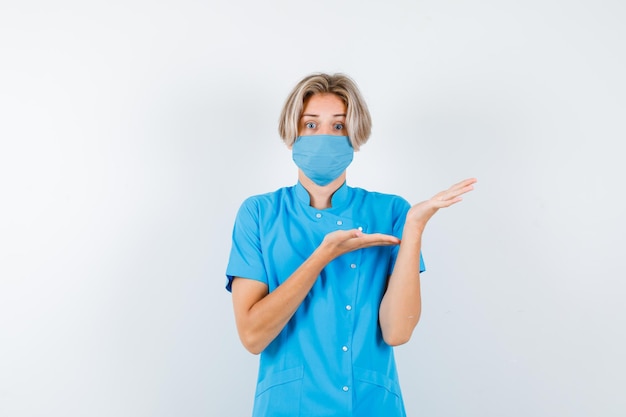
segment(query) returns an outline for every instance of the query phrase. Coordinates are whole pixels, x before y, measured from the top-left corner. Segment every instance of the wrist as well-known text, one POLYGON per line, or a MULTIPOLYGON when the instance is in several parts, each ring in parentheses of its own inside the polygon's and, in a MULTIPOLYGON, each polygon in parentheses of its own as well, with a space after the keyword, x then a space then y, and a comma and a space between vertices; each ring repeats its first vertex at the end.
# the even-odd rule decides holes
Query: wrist
POLYGON ((407 216, 404 227, 404 231, 402 232, 407 233, 405 232, 409 231, 413 234, 417 233, 417 234, 421 235, 423 232, 426 226, 427 222, 420 219, 411 218, 407 216))
POLYGON ((332 248, 323 241, 313 252, 310 257, 309 260, 316 264, 320 266, 320 269, 322 269, 335 258, 337 257, 333 252, 332 248))

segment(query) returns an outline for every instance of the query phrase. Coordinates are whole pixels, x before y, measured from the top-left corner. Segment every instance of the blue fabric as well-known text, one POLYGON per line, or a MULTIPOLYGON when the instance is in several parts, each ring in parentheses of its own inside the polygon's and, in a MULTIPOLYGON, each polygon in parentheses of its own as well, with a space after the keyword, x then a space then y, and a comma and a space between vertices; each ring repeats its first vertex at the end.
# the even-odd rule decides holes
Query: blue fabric
POLYGON ((346 136, 322 135, 313 135, 311 136, 301 136, 297 138, 292 148, 292 158, 297 166, 303 171, 306 176, 318 185, 324 186, 335 180, 343 173, 353 160, 354 151, 348 137, 346 136))
MULTIPOLYGON (((405 416, 404 407, 392 348, 383 341, 378 319, 379 306, 397 255, 398 245, 363 249, 346 254, 328 264, 299 308, 284 329, 261 354, 253 417, 333 416, 386 417, 405 416)), ((343 185, 333 195, 331 208, 320 210, 311 207, 307 190, 300 183, 271 193, 250 197, 241 206, 234 225, 232 249, 226 272, 229 292, 234 277, 253 279, 267 284, 271 293, 293 273, 321 242, 326 234, 335 230, 361 228, 366 233, 383 233, 401 236, 409 203, 401 197, 368 191, 343 185)), ((420 271, 425 268, 420 254, 420 271)))

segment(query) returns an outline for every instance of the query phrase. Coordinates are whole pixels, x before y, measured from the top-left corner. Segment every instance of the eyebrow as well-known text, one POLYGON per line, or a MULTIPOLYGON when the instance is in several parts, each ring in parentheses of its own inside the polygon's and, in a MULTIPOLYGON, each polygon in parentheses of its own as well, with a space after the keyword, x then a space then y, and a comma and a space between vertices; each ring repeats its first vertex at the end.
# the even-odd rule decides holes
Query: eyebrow
MULTIPOLYGON (((306 117, 319 117, 319 115, 317 114, 302 114, 301 118, 306 117)), ((333 117, 346 117, 346 114, 342 113, 343 114, 334 114, 333 117)))

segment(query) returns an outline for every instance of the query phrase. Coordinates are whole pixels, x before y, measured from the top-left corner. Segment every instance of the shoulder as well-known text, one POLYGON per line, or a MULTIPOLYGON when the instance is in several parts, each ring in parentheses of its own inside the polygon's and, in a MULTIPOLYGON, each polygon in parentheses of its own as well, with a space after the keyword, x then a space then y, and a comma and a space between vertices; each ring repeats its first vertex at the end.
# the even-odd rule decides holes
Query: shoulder
POLYGON ((399 210, 404 210, 409 208, 410 206, 409 202, 401 196, 394 194, 372 191, 357 187, 350 187, 351 190, 354 196, 355 201, 359 201, 365 204, 371 204, 383 206, 399 210))
POLYGON ((244 199, 240 207, 240 211, 253 211, 274 205, 278 202, 283 201, 287 197, 293 193, 293 186, 279 188, 274 191, 253 195, 244 199))

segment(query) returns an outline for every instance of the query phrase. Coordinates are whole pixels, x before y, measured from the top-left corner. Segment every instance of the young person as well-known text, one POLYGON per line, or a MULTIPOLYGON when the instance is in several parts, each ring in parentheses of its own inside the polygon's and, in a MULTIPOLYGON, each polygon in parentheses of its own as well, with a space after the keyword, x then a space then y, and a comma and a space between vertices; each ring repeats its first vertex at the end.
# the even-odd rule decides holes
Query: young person
POLYGON ((406 416, 392 347, 408 342, 421 314, 420 273, 425 269, 421 254, 422 233, 428 221, 438 210, 459 203, 462 195, 472 190, 475 179, 466 179, 427 200, 412 206, 402 197, 350 187, 346 184, 346 171, 355 151, 368 140, 371 129, 370 113, 355 82, 346 75, 317 73, 303 78, 288 96, 280 117, 279 131, 298 168, 298 180, 295 185, 246 199, 240 208, 234 225, 232 246, 227 271, 227 290, 231 291, 237 328, 243 345, 252 353, 261 354, 253 417, 333 416, 386 417, 406 416))

